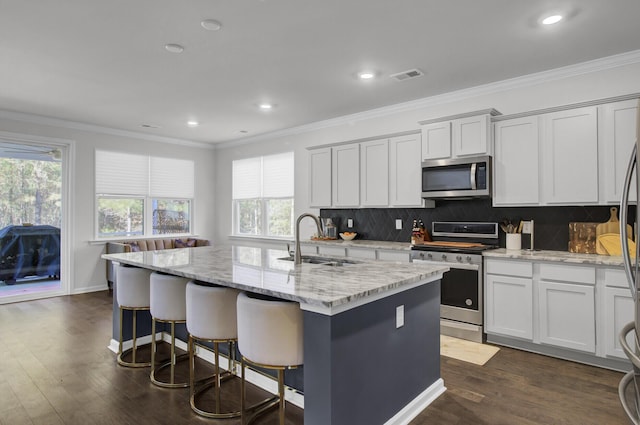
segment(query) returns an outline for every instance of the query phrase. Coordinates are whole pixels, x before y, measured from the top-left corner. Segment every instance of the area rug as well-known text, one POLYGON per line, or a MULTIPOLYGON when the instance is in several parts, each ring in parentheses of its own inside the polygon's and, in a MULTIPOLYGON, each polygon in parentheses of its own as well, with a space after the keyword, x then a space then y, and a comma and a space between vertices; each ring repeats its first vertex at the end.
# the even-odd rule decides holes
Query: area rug
POLYGON ((493 346, 469 341, 442 335, 440 344, 441 348, 441 355, 463 361, 482 366, 494 356, 499 350, 500 348, 493 346))

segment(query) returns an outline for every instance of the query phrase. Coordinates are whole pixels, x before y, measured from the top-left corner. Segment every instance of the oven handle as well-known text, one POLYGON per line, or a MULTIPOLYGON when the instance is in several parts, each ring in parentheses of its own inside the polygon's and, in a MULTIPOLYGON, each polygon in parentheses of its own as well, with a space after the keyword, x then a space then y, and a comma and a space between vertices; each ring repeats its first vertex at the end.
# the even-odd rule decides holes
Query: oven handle
POLYGON ((446 262, 440 261, 424 260, 420 258, 412 258, 412 262, 417 263, 433 265, 440 266, 448 266, 452 269, 458 269, 473 270, 477 271, 480 269, 480 265, 476 264, 460 263, 446 262))
POLYGON ((471 164, 470 175, 470 180, 471 190, 476 190, 477 188, 476 175, 477 163, 473 163, 471 164))

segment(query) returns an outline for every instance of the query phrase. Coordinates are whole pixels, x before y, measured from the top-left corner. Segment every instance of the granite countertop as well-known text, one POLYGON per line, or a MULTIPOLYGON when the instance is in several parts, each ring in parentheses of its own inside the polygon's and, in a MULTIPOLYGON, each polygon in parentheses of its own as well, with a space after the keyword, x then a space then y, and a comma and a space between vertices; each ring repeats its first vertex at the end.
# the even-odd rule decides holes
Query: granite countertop
POLYGON ((339 267, 319 264, 308 264, 294 265, 292 261, 278 259, 289 255, 286 251, 255 247, 234 245, 229 246, 188 248, 113 254, 103 254, 102 258, 126 264, 134 265, 210 283, 222 285, 299 302, 309 310, 332 314, 340 309, 345 310, 351 305, 366 303, 368 298, 377 299, 428 281, 439 279, 443 273, 450 269, 446 266, 437 266, 420 263, 400 263, 370 260, 351 260, 355 263, 339 267))
POLYGON ((502 248, 483 252, 483 257, 519 259, 534 261, 550 261, 577 264, 585 264, 623 267, 624 262, 621 256, 612 256, 592 254, 585 254, 573 253, 562 251, 540 250, 508 250, 502 248))
POLYGON ((333 246, 339 246, 348 248, 353 247, 373 249, 397 250, 406 251, 411 251, 411 246, 409 242, 396 242, 360 239, 355 239, 351 241, 340 240, 318 240, 312 239, 301 241, 301 243, 306 244, 326 245, 333 246))

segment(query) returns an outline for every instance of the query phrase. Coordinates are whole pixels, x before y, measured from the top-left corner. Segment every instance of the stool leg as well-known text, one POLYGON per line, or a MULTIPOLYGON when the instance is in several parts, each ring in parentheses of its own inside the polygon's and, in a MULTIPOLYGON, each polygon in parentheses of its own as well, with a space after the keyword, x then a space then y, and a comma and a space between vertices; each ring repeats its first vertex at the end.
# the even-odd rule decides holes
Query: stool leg
POLYGON ((137 312, 138 311, 134 310, 132 311, 133 315, 132 327, 133 331, 133 339, 132 358, 132 363, 136 363, 137 340, 137 312))
POLYGON ((245 407, 245 361, 243 356, 241 356, 241 410, 241 425, 245 425, 245 417, 246 416, 245 407))
POLYGON ((280 425, 285 425, 285 406, 284 383, 284 370, 279 368, 278 373, 278 382, 279 404, 279 421, 280 425))
POLYGON ((216 408, 216 413, 219 414, 220 412, 220 406, 221 402, 220 397, 220 389, 221 381, 220 377, 219 356, 219 343, 214 341, 214 375, 215 373, 214 380, 214 393, 216 408))
POLYGON ((171 354, 170 379, 170 383, 173 384, 175 383, 175 367, 176 363, 175 352, 175 323, 173 320, 171 323, 171 354))
POLYGON ((119 329, 119 348, 118 355, 122 355, 123 351, 123 310, 122 306, 119 306, 119 322, 120 320, 119 329))
POLYGON ((193 399, 194 394, 195 390, 195 353, 194 340, 191 334, 189 334, 188 344, 189 358, 189 375, 190 399, 193 399))
POLYGON ((152 335, 151 357, 151 376, 153 380, 153 377, 156 365, 155 359, 157 346, 156 345, 156 323, 155 318, 152 317, 152 330, 151 337, 152 335))

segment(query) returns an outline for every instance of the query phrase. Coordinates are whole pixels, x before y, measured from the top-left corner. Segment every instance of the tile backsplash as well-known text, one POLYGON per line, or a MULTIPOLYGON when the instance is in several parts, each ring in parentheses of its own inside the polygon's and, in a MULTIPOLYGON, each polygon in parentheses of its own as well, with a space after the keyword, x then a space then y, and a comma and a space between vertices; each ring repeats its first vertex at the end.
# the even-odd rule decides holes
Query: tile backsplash
MULTIPOLYGON (((339 231, 358 231, 358 239, 363 239, 406 242, 410 241, 412 223, 414 219, 422 219, 427 228, 431 233, 431 221, 467 221, 500 222, 505 218, 514 221, 534 219, 534 248, 564 251, 568 251, 569 229, 568 222, 607 222, 610 216, 610 206, 515 207, 492 208, 491 199, 471 199, 469 200, 438 200, 435 208, 369 208, 347 209, 321 209, 320 217, 332 217, 339 231), (402 230, 396 230, 396 219, 402 219, 402 230), (353 228, 347 228, 347 221, 350 217, 353 221, 353 228)), ((500 231, 499 242, 501 247, 505 247, 505 233, 500 231)), ((528 236, 523 234, 523 247, 529 247, 528 236)), ((629 207, 629 217, 635 217, 635 207, 629 207)))

